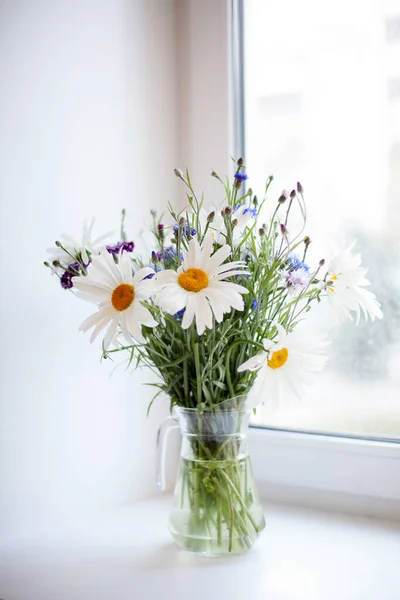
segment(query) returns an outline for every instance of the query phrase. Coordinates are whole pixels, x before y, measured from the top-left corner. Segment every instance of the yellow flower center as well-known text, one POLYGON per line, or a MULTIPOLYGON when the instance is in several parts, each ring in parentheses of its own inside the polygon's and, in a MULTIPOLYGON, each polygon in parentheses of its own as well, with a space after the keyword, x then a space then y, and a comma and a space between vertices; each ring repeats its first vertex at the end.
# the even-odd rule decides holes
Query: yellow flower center
POLYGON ((288 352, 287 348, 283 348, 279 350, 272 353, 272 354, 268 360, 268 366, 274 369, 276 369, 282 367, 286 362, 288 358, 288 352))
POLYGON ((123 311, 127 309, 132 303, 135 297, 134 286, 126 283, 122 283, 115 288, 112 294, 111 301, 114 308, 118 311, 123 311))
MULTIPOLYGON (((330 281, 336 281, 338 278, 336 274, 331 277, 330 276, 330 281)), ((328 288, 331 292, 335 292, 335 291, 334 287, 330 286, 328 288)))
POLYGON ((203 270, 195 268, 189 268, 188 270, 178 276, 178 282, 181 287, 188 291, 194 292, 198 292, 208 286, 209 280, 207 274, 203 270))

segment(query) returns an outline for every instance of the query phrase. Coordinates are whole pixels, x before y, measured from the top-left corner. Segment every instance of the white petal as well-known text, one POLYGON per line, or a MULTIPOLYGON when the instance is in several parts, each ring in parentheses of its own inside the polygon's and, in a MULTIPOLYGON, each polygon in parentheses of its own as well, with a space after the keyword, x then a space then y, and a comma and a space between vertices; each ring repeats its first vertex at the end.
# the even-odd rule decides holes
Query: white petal
POLYGON ((185 310, 182 320, 182 328, 185 329, 189 328, 193 321, 195 313, 195 303, 192 294, 188 299, 185 310))
POLYGON ((91 333, 90 342, 91 344, 98 336, 98 335, 105 327, 109 322, 110 321, 110 317, 104 317, 96 326, 91 333))
POLYGON ((230 254, 231 253, 231 249, 229 245, 224 245, 214 253, 204 265, 203 267, 211 276, 217 271, 219 266, 223 263, 230 254))
POLYGON ((119 321, 118 317, 115 317, 111 322, 110 324, 107 332, 104 339, 104 348, 107 350, 113 341, 114 340, 119 321))
POLYGON ((80 325, 79 330, 85 332, 99 322, 104 320, 106 318, 111 318, 112 314, 111 310, 107 308, 104 308, 86 318, 80 325))
POLYGON ((208 299, 210 303, 211 308, 214 314, 215 318, 218 323, 222 322, 224 314, 227 312, 230 312, 230 307, 229 302, 224 302, 221 298, 216 291, 211 288, 207 288, 206 293, 208 299))
POLYGON ((196 327, 198 335, 202 335, 207 327, 210 328, 212 327, 212 313, 206 297, 199 292, 193 295, 193 302, 195 307, 195 311, 196 327))
POLYGON ((145 343, 145 339, 142 333, 141 325, 136 321, 135 315, 133 311, 127 311, 127 324, 129 328, 130 334, 134 337, 137 342, 141 343, 145 343))
POLYGON ((187 304, 190 293, 186 292, 181 288, 174 288, 170 289, 168 288, 157 295, 154 302, 166 312, 173 314, 184 308, 187 304))
POLYGON ((267 353, 261 353, 257 355, 252 357, 240 365, 237 370, 238 372, 242 372, 247 370, 254 371, 258 370, 265 362, 267 358, 267 353))
POLYGON ((233 269, 232 271, 228 271, 215 275, 215 279, 219 281, 225 280, 226 278, 237 275, 242 275, 242 276, 250 274, 248 271, 233 269))
POLYGON ((177 278, 178 276, 176 272, 172 270, 165 270, 158 273, 154 276, 154 280, 162 286, 172 283, 177 283, 177 278))
POLYGON ((140 269, 135 273, 135 274, 132 282, 134 286, 138 286, 137 285, 144 280, 149 283, 156 277, 154 270, 150 267, 144 267, 140 269), (154 277, 154 278, 150 279, 144 279, 153 273, 154 277))
POLYGON ((80 292, 81 292, 80 296, 83 298, 85 294, 96 297, 98 301, 105 300, 110 298, 114 289, 114 288, 107 284, 99 283, 90 280, 86 277, 81 276, 72 277, 72 282, 74 287, 80 292))
POLYGON ((132 267, 132 261, 128 253, 120 251, 119 260, 123 277, 124 282, 129 283, 127 284, 132 284, 133 280, 132 267))
POLYGON ((184 254, 183 269, 186 270, 190 268, 194 268, 198 266, 201 252, 199 244, 196 238, 194 236, 189 242, 188 246, 188 250, 186 254, 184 254))
POLYGON ((134 312, 134 316, 137 321, 142 324, 148 327, 154 327, 158 325, 157 321, 153 317, 150 311, 140 303, 138 301, 133 308, 134 312))
POLYGON ((120 324, 122 333, 125 339, 128 344, 132 344, 132 337, 129 332, 129 329, 127 323, 127 311, 123 311, 121 315, 120 324))

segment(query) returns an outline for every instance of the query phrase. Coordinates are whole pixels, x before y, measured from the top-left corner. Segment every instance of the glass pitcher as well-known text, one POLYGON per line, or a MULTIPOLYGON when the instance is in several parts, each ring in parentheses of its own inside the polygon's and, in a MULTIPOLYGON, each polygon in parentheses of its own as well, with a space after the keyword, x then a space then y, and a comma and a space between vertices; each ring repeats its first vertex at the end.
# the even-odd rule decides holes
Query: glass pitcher
POLYGON ((218 556, 243 553, 250 549, 265 525, 264 515, 254 480, 247 444, 247 432, 251 410, 246 409, 246 397, 237 397, 225 401, 209 409, 175 407, 173 416, 166 419, 159 429, 157 438, 158 454, 157 485, 160 490, 164 489, 165 444, 168 432, 173 428, 179 427, 182 435, 180 462, 173 503, 169 521, 169 529, 177 544, 185 550, 209 556, 218 556))

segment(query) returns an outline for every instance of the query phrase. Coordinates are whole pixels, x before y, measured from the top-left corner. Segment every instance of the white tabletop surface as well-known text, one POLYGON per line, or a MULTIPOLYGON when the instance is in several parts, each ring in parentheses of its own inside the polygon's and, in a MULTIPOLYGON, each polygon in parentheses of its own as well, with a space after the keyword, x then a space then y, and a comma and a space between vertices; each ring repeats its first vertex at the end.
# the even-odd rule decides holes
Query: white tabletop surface
POLYGON ((400 600, 400 524, 359 518, 298 508, 266 506, 267 526, 254 548, 247 555, 220 559, 208 559, 186 553, 175 546, 167 531, 168 499, 160 498, 116 510, 108 514, 86 517, 40 536, 3 541, 0 546, 0 599, 5 600, 149 600, 156 599, 229 600, 400 600))

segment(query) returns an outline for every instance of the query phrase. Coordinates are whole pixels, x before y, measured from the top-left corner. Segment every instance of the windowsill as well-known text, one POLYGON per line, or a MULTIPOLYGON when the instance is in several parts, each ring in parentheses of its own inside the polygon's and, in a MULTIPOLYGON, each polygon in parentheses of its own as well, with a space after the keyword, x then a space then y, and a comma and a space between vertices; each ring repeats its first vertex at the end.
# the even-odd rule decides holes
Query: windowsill
POLYGON ((387 442, 373 442, 365 440, 264 429, 251 428, 249 435, 250 452, 255 475, 261 495, 269 500, 292 505, 302 505, 318 509, 338 511, 371 517, 399 520, 400 514, 400 444, 387 442))
POLYGON ((373 600, 397 600, 400 583, 398 564, 400 553, 400 524, 287 506, 268 505, 265 510, 268 525, 253 550, 246 555, 223 559, 206 559, 181 551, 173 542, 167 530, 169 498, 159 497, 145 502, 111 511, 107 514, 94 515, 34 538, 9 540, 0 544, 0 597, 9 600, 90 600, 120 600, 170 598, 211 599, 244 598, 276 600, 373 600))

